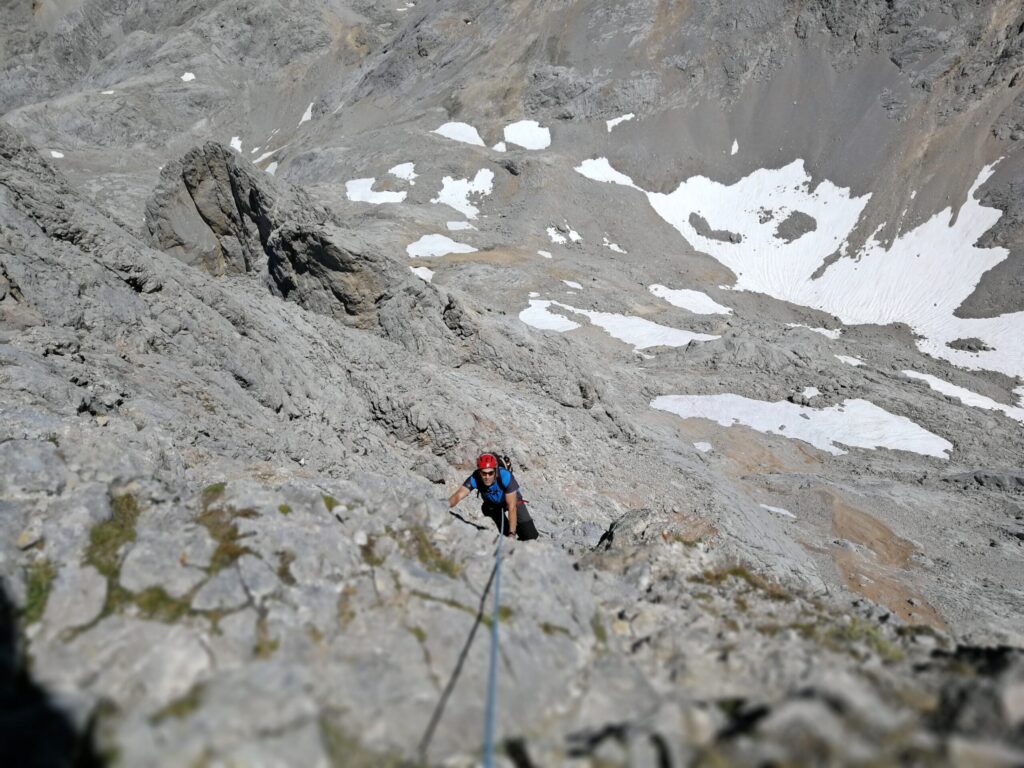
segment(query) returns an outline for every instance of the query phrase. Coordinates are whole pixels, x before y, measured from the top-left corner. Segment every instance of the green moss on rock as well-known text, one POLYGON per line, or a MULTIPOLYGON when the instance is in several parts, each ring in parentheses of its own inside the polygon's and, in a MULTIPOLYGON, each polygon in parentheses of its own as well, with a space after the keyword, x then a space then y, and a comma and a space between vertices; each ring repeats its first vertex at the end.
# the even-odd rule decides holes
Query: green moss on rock
POLYGON ((571 637, 571 634, 567 628, 562 626, 553 624, 548 622, 542 622, 540 625, 541 630, 545 635, 552 636, 559 634, 561 634, 567 637, 571 637))
POLYGON ((22 620, 26 625, 34 623, 40 619, 44 613, 56 574, 56 569, 48 560, 44 559, 33 562, 25 568, 26 600, 21 612, 22 620))
POLYGON ((400 755, 392 752, 383 753, 366 748, 358 740, 341 725, 338 717, 325 713, 319 718, 321 740, 332 768, 400 768, 411 764, 400 755))
POLYGON ((136 539, 136 524, 142 510, 136 497, 131 494, 122 494, 111 497, 111 514, 110 518, 93 526, 89 534, 89 543, 85 557, 86 563, 92 565, 103 575, 109 579, 116 578, 120 568, 119 552, 123 545, 136 539))
POLYGON ((461 566, 453 560, 444 555, 431 539, 427 530, 421 526, 414 526, 407 532, 410 551, 424 566, 429 571, 441 573, 453 578, 461 572, 461 566))
POLYGON ((201 704, 204 686, 201 682, 195 685, 184 695, 172 701, 149 718, 152 724, 157 725, 169 719, 182 719, 198 709, 201 704))
POLYGON ((245 537, 238 530, 236 520, 240 518, 252 518, 257 516, 256 511, 251 509, 238 510, 228 506, 205 506, 196 521, 205 526, 217 545, 207 569, 211 575, 216 573, 235 562, 244 554, 251 553, 250 549, 240 543, 245 537))

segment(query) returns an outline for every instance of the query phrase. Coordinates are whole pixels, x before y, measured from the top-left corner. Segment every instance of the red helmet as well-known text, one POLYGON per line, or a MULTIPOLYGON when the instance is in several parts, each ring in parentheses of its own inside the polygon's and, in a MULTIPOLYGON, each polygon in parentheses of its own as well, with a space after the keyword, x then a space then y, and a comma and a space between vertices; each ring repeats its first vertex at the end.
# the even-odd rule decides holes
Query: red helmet
POLYGON ((497 469, 497 461, 495 456, 488 453, 479 455, 477 462, 477 469, 497 469))

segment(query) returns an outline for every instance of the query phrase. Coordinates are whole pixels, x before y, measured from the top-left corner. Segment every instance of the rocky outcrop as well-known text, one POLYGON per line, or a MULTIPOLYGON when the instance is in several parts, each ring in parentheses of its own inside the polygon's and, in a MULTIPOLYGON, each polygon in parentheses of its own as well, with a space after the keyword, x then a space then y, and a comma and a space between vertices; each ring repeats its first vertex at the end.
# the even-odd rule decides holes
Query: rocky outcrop
POLYGON ((267 241, 267 268, 273 290, 287 300, 293 300, 305 309, 352 322, 361 327, 376 326, 377 305, 390 291, 397 290, 401 283, 414 278, 399 273, 399 268, 394 262, 377 252, 376 248, 356 235, 331 223, 313 228, 305 224, 289 221, 274 229, 267 241))
POLYGON ((190 150, 182 159, 168 163, 161 172, 160 184, 146 207, 146 223, 151 241, 155 247, 185 262, 201 268, 213 275, 238 274, 257 270, 265 263, 264 246, 275 226, 272 214, 280 194, 269 177, 257 180, 258 170, 232 151, 215 142, 190 150))

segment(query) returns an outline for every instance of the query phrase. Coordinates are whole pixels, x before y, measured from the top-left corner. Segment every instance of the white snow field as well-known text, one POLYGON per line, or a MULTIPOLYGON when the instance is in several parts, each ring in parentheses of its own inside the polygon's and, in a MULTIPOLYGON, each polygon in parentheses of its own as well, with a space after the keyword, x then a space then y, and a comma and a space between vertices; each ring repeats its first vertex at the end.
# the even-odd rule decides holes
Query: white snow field
POLYGON ((769 505, 761 503, 759 507, 768 511, 790 519, 796 519, 796 515, 783 508, 769 505))
POLYGON ((423 236, 416 241, 408 245, 406 249, 409 258, 420 258, 439 257, 454 253, 470 253, 478 251, 475 247, 455 241, 441 234, 429 234, 423 236))
POLYGON ((617 253, 624 254, 629 253, 616 243, 610 242, 606 235, 603 239, 602 246, 607 248, 617 253))
POLYGON ((431 132, 447 138, 476 146, 485 146, 485 145, 476 128, 464 122, 448 122, 431 132))
POLYGON ((352 179, 346 182, 346 195, 350 201, 371 203, 375 205, 401 203, 406 197, 407 191, 374 191, 372 188, 375 183, 375 178, 352 179))
POLYGON ((548 227, 546 231, 551 241, 556 244, 564 244, 568 242, 568 239, 563 235, 554 227, 548 227))
POLYGON ((289 144, 286 144, 273 150, 270 150, 263 153, 252 162, 255 164, 257 164, 286 148, 289 144))
POLYGON ((965 405, 983 409, 999 411, 1019 422, 1024 423, 1024 407, 1009 406, 967 389, 943 380, 931 375, 904 369, 903 375, 913 379, 924 381, 931 389, 945 395, 956 398, 965 405))
POLYGON ((442 180, 442 188, 437 197, 432 199, 430 203, 447 205, 463 214, 470 219, 475 219, 479 211, 477 207, 469 202, 469 195, 485 196, 493 191, 494 172, 485 168, 478 171, 473 179, 455 179, 446 175, 442 180))
POLYGON ((551 143, 550 128, 543 127, 535 120, 522 120, 504 127, 504 136, 505 142, 517 145, 529 150, 540 150, 549 147, 551 143))
POLYGON ((551 312, 548 307, 557 302, 535 299, 531 299, 528 306, 520 312, 519 319, 532 327, 542 330, 551 330, 561 332, 566 332, 582 327, 577 323, 572 321, 562 315, 551 312))
POLYGON ((982 168, 958 212, 947 207, 917 227, 899 234, 888 249, 872 236, 858 254, 847 254, 848 241, 871 195, 851 196, 850 190, 823 179, 814 186, 800 158, 778 169, 760 169, 728 186, 701 176, 690 177, 669 194, 644 191, 602 157, 586 160, 575 169, 589 179, 627 186, 644 194, 652 207, 696 249, 710 255, 736 274, 735 290, 757 292, 836 315, 844 324, 875 324, 906 323, 924 338, 917 341, 921 351, 969 369, 990 369, 1014 376, 1024 374, 1024 311, 985 319, 954 318, 953 311, 972 293, 984 273, 1008 257, 1006 248, 977 248, 977 239, 998 221, 1002 211, 981 205, 975 194, 994 171, 991 165, 982 168), (816 229, 788 242, 776 235, 777 223, 794 211, 814 218, 816 229), (712 228, 740 234, 741 243, 724 241, 700 235, 688 220, 696 212, 712 228), (973 352, 949 348, 946 343, 968 337, 981 338, 992 350, 973 352), (829 255, 838 251, 844 256, 828 266, 819 278, 812 277, 829 255), (763 209, 771 210, 774 216, 763 221, 763 209))
POLYGON ((570 327, 560 321, 567 320, 563 316, 550 312, 549 307, 556 306, 566 311, 587 317, 591 323, 605 330, 609 335, 634 347, 637 351, 658 346, 681 347, 693 341, 701 342, 714 340, 720 337, 664 326, 639 317, 581 309, 556 301, 531 300, 528 307, 520 313, 519 318, 527 324, 540 329, 565 331, 580 327, 577 323, 569 321, 570 327))
POLYGON ((649 285, 649 291, 654 295, 663 299, 674 306, 685 309, 695 314, 708 315, 719 314, 732 315, 732 309, 716 302, 708 295, 699 291, 687 289, 672 289, 660 284, 649 285))
POLYGON ((434 271, 426 267, 419 266, 417 267, 409 267, 414 274, 427 282, 431 282, 434 274, 434 271))
POLYGON ((795 328, 801 328, 827 337, 836 341, 842 334, 842 329, 828 329, 820 327, 814 327, 803 324, 795 323, 786 323, 786 327, 795 328))
POLYGON ((415 172, 415 164, 412 162, 406 162, 394 166, 388 170, 389 174, 406 181, 411 185, 415 185, 415 179, 419 176, 415 172))
POLYGON ((785 401, 767 402, 727 393, 715 395, 670 395, 658 397, 651 401, 651 407, 676 414, 684 419, 699 418, 712 420, 726 427, 740 424, 761 432, 804 441, 832 455, 841 455, 847 452, 844 447, 902 450, 943 459, 953 447, 950 442, 922 428, 908 418, 892 414, 865 400, 851 399, 821 410, 785 401))
POLYGON ((618 125, 624 122, 634 119, 635 115, 634 113, 628 113, 619 117, 607 120, 606 121, 606 128, 609 133, 618 125))

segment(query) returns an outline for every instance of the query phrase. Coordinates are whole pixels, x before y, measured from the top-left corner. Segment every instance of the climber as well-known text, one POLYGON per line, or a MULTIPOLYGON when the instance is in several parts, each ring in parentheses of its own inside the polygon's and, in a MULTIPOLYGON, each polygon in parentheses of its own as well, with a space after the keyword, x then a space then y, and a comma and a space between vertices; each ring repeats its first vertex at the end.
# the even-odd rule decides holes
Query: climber
POLYGON ((522 498, 517 481, 509 469, 499 465, 498 459, 494 454, 486 453, 480 455, 477 461, 477 468, 448 500, 449 509, 453 508, 473 491, 477 491, 482 500, 481 512, 490 518, 500 530, 504 519, 504 529, 506 536, 516 536, 522 541, 536 539, 539 535, 527 509, 526 503, 522 498))

